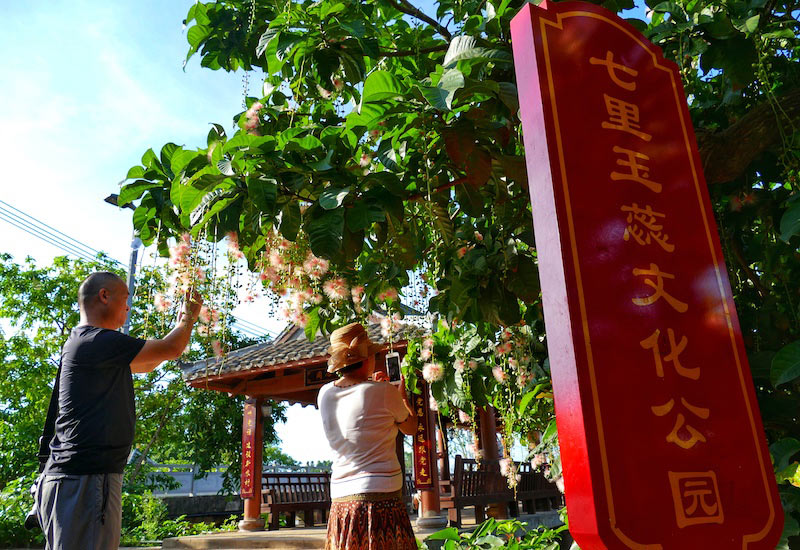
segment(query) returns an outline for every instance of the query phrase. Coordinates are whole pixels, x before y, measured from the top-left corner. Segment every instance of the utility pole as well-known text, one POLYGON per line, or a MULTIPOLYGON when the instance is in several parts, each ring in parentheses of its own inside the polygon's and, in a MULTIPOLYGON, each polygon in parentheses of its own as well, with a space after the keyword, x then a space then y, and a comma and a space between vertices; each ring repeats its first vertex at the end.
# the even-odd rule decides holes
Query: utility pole
MULTIPOLYGON (((132 304, 135 288, 135 272, 138 259, 138 252, 142 245, 142 241, 135 234, 131 242, 131 250, 127 278, 127 283, 129 294, 127 301, 128 310, 128 315, 122 328, 123 334, 128 334, 130 329, 130 312, 132 308, 132 304)), ((104 199, 104 201, 115 206, 135 210, 132 204, 129 203, 121 206, 118 203, 118 194, 112 194, 104 199)))
POLYGON ((130 329, 130 319, 132 308, 132 304, 135 288, 135 274, 138 257, 138 252, 142 245, 142 241, 138 237, 134 237, 131 243, 131 249, 127 281, 129 295, 127 300, 128 314, 122 329, 123 334, 128 334, 130 329))

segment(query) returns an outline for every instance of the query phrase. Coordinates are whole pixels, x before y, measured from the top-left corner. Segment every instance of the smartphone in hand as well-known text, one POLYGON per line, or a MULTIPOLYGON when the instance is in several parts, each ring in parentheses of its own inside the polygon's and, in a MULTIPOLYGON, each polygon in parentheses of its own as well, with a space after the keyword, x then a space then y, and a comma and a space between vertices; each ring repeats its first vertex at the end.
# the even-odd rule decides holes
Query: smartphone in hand
POLYGON ((400 358, 398 352, 392 352, 387 354, 385 358, 386 364, 386 371, 388 375, 390 383, 397 384, 401 381, 400 358))

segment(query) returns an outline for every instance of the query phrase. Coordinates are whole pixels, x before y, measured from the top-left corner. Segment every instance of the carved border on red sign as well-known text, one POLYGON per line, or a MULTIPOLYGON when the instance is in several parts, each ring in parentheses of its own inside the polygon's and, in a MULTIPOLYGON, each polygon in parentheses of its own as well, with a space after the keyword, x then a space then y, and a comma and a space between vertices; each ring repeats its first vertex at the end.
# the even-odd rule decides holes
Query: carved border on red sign
POLYGON ((587 17, 603 21, 617 28, 629 36, 652 57, 655 68, 666 71, 670 76, 687 154, 714 267, 738 374, 760 467, 770 514, 765 527, 759 532, 743 535, 743 549, 750 543, 760 541, 766 537, 775 520, 775 510, 756 425, 739 354, 728 301, 733 298, 727 295, 706 212, 700 187, 701 178, 698 173, 684 114, 684 100, 675 81, 674 71, 660 62, 663 58, 649 48, 638 35, 616 21, 594 12, 576 10, 557 14, 556 21, 540 18, 542 41, 557 148, 569 230, 571 252, 573 257, 584 339, 587 356, 592 393, 606 494, 611 529, 623 544, 634 550, 662 550, 662 544, 643 544, 632 540, 617 527, 601 412, 599 402, 590 335, 577 247, 557 106, 546 30, 547 26, 563 30, 563 20, 572 17, 587 17))

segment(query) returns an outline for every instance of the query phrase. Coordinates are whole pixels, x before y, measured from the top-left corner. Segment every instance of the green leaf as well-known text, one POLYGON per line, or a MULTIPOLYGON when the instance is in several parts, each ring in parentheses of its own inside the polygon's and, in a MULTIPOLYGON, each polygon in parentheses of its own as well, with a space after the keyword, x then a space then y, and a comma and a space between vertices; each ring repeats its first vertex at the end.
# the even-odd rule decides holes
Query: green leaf
POLYGON ((270 42, 280 34, 280 29, 276 28, 269 28, 260 36, 258 44, 256 50, 256 56, 261 57, 265 53, 270 42))
POLYGON ((211 28, 205 25, 195 25, 188 29, 187 34, 187 40, 194 50, 196 51, 201 41, 208 37, 211 31, 211 28))
POLYGON ((457 528, 453 527, 449 527, 444 529, 430 535, 426 537, 426 540, 449 540, 458 541, 460 540, 460 536, 457 528))
POLYGON ((753 33, 757 30, 760 19, 760 15, 758 14, 747 18, 741 25, 737 25, 737 28, 743 32, 749 33, 753 33))
POLYGON ((191 211, 189 218, 190 226, 199 228, 206 224, 214 215, 222 211, 232 202, 238 198, 239 190, 227 188, 217 188, 208 193, 200 193, 194 197, 188 196, 184 199, 188 205, 188 201, 200 197, 199 205, 191 211))
POLYGON ((800 524, 786 509, 785 516, 784 527, 780 541, 775 550, 792 550, 792 548, 789 544, 789 538, 800 534, 800 524))
POLYGON ((298 148, 302 150, 310 150, 323 147, 322 142, 316 137, 312 135, 306 135, 302 137, 293 137, 288 141, 286 149, 290 150, 298 148), (292 147, 293 144, 297 147, 292 147))
POLYGON ((463 184, 455 186, 456 199, 464 211, 470 216, 476 218, 481 216, 484 211, 484 204, 483 199, 478 190, 469 185, 464 185, 463 184))
POLYGON ((783 28, 771 32, 765 33, 761 36, 764 38, 771 39, 791 39, 795 37, 795 32, 791 29, 787 28, 783 28))
POLYGON ((507 63, 511 63, 511 57, 509 53, 501 50, 485 48, 477 46, 477 40, 471 36, 462 35, 453 38, 448 49, 442 64, 446 68, 454 67, 458 61, 470 59, 490 59, 498 62, 507 63))
POLYGON ((552 419, 548 425, 542 437, 541 441, 544 442, 552 441, 557 435, 557 425, 555 419, 552 419))
POLYGON ((305 40, 304 36, 297 35, 285 32, 280 34, 277 40, 277 45, 276 54, 277 59, 281 61, 285 60, 296 46, 305 40))
POLYGON ((172 158, 175 153, 182 150, 182 148, 175 144, 170 142, 162 146, 160 153, 160 158, 162 166, 166 167, 171 166, 172 162, 172 158))
POLYGON ((214 144, 222 141, 224 142, 227 138, 224 128, 220 124, 212 123, 212 128, 209 132, 207 138, 207 144, 209 148, 214 144))
POLYGON ((248 193, 252 201, 261 212, 263 214, 273 215, 277 196, 277 191, 278 185, 274 178, 261 177, 248 179, 247 183, 248 193))
POLYGON ((518 408, 520 417, 524 414, 531 400, 535 398, 541 386, 542 385, 537 385, 535 389, 525 394, 520 401, 518 408))
POLYGON ((369 187, 376 186, 384 189, 393 195, 401 197, 405 197, 405 189, 402 182, 400 180, 394 173, 386 171, 374 172, 365 177, 362 181, 365 187, 369 187))
POLYGON ((373 72, 369 75, 364 83, 364 87, 362 97, 362 103, 366 103, 391 99, 404 94, 403 90, 399 81, 391 72, 383 70, 373 72))
POLYGON ((787 345, 777 352, 772 362, 771 375, 771 381, 775 387, 785 383, 791 382, 800 377, 800 339, 787 345))
POLYGON ((366 28, 363 22, 359 20, 355 20, 351 21, 340 21, 339 23, 340 27, 348 32, 352 36, 359 38, 363 38, 366 32, 366 28))
POLYGON ((800 235, 800 200, 794 202, 790 208, 784 212, 780 223, 781 239, 788 243, 793 236, 800 235))
POLYGON ((397 163, 397 155, 392 146, 391 140, 382 140, 378 147, 377 154, 377 158, 388 170, 395 171, 399 171, 400 169, 397 163))
POLYGON ((299 231, 301 220, 301 215, 298 202, 294 201, 291 201, 284 206, 281 212, 280 229, 281 235, 288 240, 294 242, 296 239, 299 231))
POLYGON ((322 208, 326 210, 331 210, 340 207, 350 192, 350 188, 335 188, 331 187, 324 190, 319 197, 319 203, 322 208))
POLYGON ((234 176, 235 174, 233 168, 232 163, 230 159, 222 159, 217 163, 217 167, 220 173, 226 176, 234 176))
POLYGON ((191 164, 192 168, 196 168, 200 161, 191 162, 196 159, 201 159, 204 165, 207 161, 204 153, 196 151, 186 150, 181 149, 175 152, 174 152, 170 160, 170 168, 175 175, 178 175, 191 164))
POLYGON ((330 260, 336 258, 340 254, 344 224, 344 214, 343 209, 326 210, 312 207, 309 211, 308 218, 304 224, 304 228, 309 238, 309 243, 312 251, 316 256, 330 260))
POLYGON ((347 209, 346 218, 347 227, 354 232, 365 230, 371 227, 373 223, 385 221, 386 216, 382 208, 378 205, 372 202, 368 202, 364 200, 360 200, 354 204, 352 208, 347 209))
POLYGON ((459 59, 459 56, 475 48, 477 44, 477 41, 474 37, 466 35, 461 35, 453 38, 445 55, 443 62, 443 66, 447 67, 459 59))
POLYGON ((449 245, 452 241, 454 237, 454 229, 452 221, 449 216, 447 211, 440 203, 431 203, 431 208, 434 219, 434 227, 442 238, 446 246, 449 245))
POLYGON ((499 96, 501 100, 509 109, 515 115, 519 109, 518 91, 516 86, 510 82, 498 82, 499 90, 499 96))
POLYGON ((210 27, 203 25, 194 25, 187 30, 187 40, 190 45, 190 47, 187 53, 186 60, 190 59, 198 49, 201 43, 210 35, 211 31, 210 27))
POLYGON ((319 329, 320 321, 319 310, 319 306, 317 306, 306 312, 308 317, 308 321, 304 329, 305 334, 308 341, 313 341, 315 338, 319 329))
POLYGON ((770 445, 770 451, 773 457, 775 470, 778 471, 784 470, 789 464, 793 456, 800 452, 800 441, 794 438, 784 438, 770 445))
POLYGON ((344 3, 340 2, 335 3, 331 2, 322 3, 320 10, 320 19, 325 19, 329 16, 340 12, 345 10, 346 6, 344 3))
POLYGON ((161 183, 144 180, 137 180, 132 183, 123 186, 118 197, 118 205, 121 207, 125 206, 133 201, 138 199, 149 189, 158 188, 163 187, 161 183))
POLYGON ((210 191, 203 188, 199 188, 193 185, 178 181, 172 183, 170 190, 170 200, 180 211, 183 223, 187 225, 190 221, 190 215, 201 203, 204 196, 210 191))
POLYGON ((430 87, 418 86, 426 100, 434 107, 440 110, 450 110, 452 107, 452 102, 456 91, 465 86, 465 80, 462 72, 456 69, 450 69, 445 71, 436 87, 430 87))
POLYGON ((529 304, 538 299, 540 291, 540 284, 538 268, 534 260, 530 257, 526 255, 519 255, 516 267, 511 268, 510 272, 507 274, 506 285, 510 291, 515 293, 520 299, 529 304))
POLYGON ((151 206, 143 205, 139 205, 134 212, 133 217, 133 224, 135 228, 141 231, 147 222, 151 219, 155 217, 156 212, 156 208, 151 206))
POLYGON ((152 149, 147 150, 144 154, 141 159, 143 166, 150 169, 155 170, 163 175, 163 169, 158 159, 152 149))
POLYGON ((126 179, 137 179, 143 177, 145 170, 142 166, 137 165, 130 168, 126 176, 126 179))

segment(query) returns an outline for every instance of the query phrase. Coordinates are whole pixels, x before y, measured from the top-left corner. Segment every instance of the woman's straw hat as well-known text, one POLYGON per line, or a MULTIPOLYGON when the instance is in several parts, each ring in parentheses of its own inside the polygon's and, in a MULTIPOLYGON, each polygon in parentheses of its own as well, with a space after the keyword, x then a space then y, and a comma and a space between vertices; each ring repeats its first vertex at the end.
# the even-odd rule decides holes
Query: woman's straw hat
POLYGON ((354 322, 331 332, 328 365, 328 372, 333 373, 345 367, 366 359, 377 352, 382 346, 372 343, 364 327, 360 323, 354 322))

